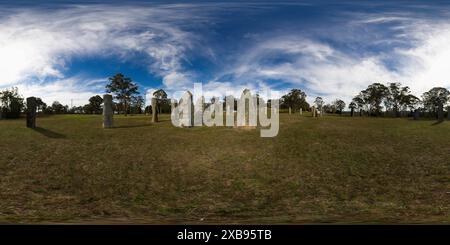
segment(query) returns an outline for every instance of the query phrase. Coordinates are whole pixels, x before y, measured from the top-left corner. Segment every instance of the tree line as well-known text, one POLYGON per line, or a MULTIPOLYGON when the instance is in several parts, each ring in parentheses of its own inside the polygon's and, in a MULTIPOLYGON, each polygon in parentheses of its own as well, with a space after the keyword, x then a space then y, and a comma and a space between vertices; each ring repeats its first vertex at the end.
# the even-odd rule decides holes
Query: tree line
MULTIPOLYGON (((426 116, 433 117, 438 115, 439 110, 443 108, 450 100, 450 92, 446 88, 440 87, 435 87, 422 94, 421 98, 415 96, 411 92, 409 86, 402 86, 401 83, 387 83, 387 85, 380 83, 373 83, 363 90, 352 99, 348 106, 352 117, 357 110, 360 116, 388 116, 399 117, 403 115, 411 115, 417 110, 426 116)), ((306 101, 307 94, 299 89, 293 89, 289 92, 281 97, 281 108, 295 112, 301 109, 311 111, 311 106, 306 101)), ((313 104, 321 113, 333 113, 342 114, 347 104, 341 99, 337 99, 326 105, 322 97, 316 97, 313 104)))
MULTIPOLYGON (((118 114, 131 114, 152 113, 152 109, 150 105, 144 108, 145 102, 143 96, 139 95, 139 88, 137 84, 133 82, 131 78, 125 77, 123 74, 119 73, 107 79, 110 81, 105 88, 105 93, 110 93, 114 95, 113 110, 118 114)), ((43 114, 101 114, 103 110, 102 106, 103 102, 103 98, 99 95, 95 95, 90 98, 87 105, 81 106, 75 106, 71 107, 62 104, 58 101, 54 101, 51 105, 47 105, 41 98, 36 98, 37 108, 37 112, 43 114)), ((18 88, 14 87, 0 91, 0 118, 19 118, 26 110, 26 104, 24 99, 19 93, 18 88)), ((170 112, 170 101, 167 97, 167 93, 163 90, 159 89, 152 94, 157 100, 159 113, 170 112)))
MULTIPOLYGON (((388 116, 399 117, 406 114, 410 115, 417 110, 428 116, 437 116, 439 112, 450 100, 450 92, 446 88, 440 87, 435 87, 422 94, 421 98, 414 96, 411 92, 409 86, 402 86, 401 83, 387 83, 387 85, 380 83, 373 83, 363 90, 352 99, 348 106, 352 117, 357 110, 360 116, 388 116)), ((113 109, 118 114, 131 114, 152 113, 152 108, 150 104, 144 108, 145 102, 144 98, 139 93, 139 88, 137 84, 133 82, 131 78, 125 77, 123 74, 119 73, 107 79, 110 81, 105 88, 105 93, 110 93, 114 95, 113 109)), ((49 114, 101 114, 103 99, 99 94, 91 97, 86 105, 70 107, 57 101, 54 101, 51 105, 47 105, 41 98, 37 98, 37 107, 38 113, 49 114)), ((26 109, 26 104, 23 97, 20 96, 17 88, 13 88, 0 91, 0 118, 18 118, 26 109)), ((280 107, 292 113, 300 110, 307 111, 311 111, 311 106, 306 100, 307 96, 305 92, 299 89, 293 89, 280 98, 280 107)), ((342 114, 346 107, 346 103, 339 98, 326 105, 322 97, 316 97, 313 104, 321 113, 333 113, 342 114)), ((171 111, 171 104, 166 92, 162 89, 158 89, 153 93, 153 97, 157 100, 158 113, 167 113, 171 111)), ((212 98, 210 103, 212 103, 219 98, 212 98)))

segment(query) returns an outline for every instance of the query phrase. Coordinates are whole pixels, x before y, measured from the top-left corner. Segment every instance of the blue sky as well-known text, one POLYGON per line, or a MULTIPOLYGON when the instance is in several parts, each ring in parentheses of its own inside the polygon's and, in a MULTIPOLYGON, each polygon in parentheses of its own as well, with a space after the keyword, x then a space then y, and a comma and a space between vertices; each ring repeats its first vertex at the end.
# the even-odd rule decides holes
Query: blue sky
POLYGON ((0 88, 17 86, 24 96, 40 96, 48 103, 57 100, 66 104, 84 105, 90 96, 103 93, 108 77, 120 71, 138 83, 142 94, 150 94, 154 89, 163 88, 171 94, 184 89, 192 90, 194 82, 201 82, 208 96, 230 93, 237 94, 245 88, 256 90, 270 89, 284 92, 292 88, 299 88, 307 92, 309 101, 320 95, 328 102, 338 98, 348 101, 363 88, 374 82, 400 82, 411 87, 412 91, 418 95, 435 86, 450 87, 450 22, 450 5, 444 2, 393 1, 285 1, 281 2, 261 1, 234 2, 226 1, 136 1, 124 3, 117 1, 42 1, 37 4, 32 4, 26 1, 0 2, 0 88))

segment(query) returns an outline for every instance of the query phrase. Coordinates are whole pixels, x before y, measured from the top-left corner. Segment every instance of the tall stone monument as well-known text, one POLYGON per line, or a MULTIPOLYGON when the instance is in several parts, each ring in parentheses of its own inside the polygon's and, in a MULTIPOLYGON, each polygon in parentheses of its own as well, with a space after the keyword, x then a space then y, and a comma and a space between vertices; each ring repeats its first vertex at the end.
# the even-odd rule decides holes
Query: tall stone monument
POLYGON ((152 113, 152 122, 158 122, 158 107, 157 98, 153 98, 151 99, 152 113))
POLYGON ((414 120, 418 120, 420 116, 420 112, 419 109, 416 109, 414 112, 414 120))
POLYGON ((194 110, 194 126, 202 126, 203 124, 203 113, 205 109, 204 106, 205 105, 204 102, 205 101, 204 96, 200 96, 196 98, 195 97, 194 110))
POLYGON ((245 88, 241 95, 241 97, 238 101, 237 116, 237 126, 244 126, 253 127, 257 126, 257 103, 256 96, 252 96, 250 90, 246 89, 245 88))
POLYGON ((26 126, 29 128, 35 128, 36 126, 36 114, 37 116, 36 110, 37 106, 36 99, 35 97, 30 97, 26 99, 27 103, 27 107, 26 122, 26 126))
POLYGON ((113 126, 113 106, 112 95, 108 94, 104 94, 103 97, 103 128, 112 128, 113 126))
POLYGON ((312 117, 316 117, 316 110, 315 106, 312 106, 312 110, 311 108, 312 113, 312 117))
POLYGON ((233 96, 231 95, 227 96, 226 97, 226 126, 234 126, 235 124, 235 115, 234 110, 235 100, 233 96))
POLYGON ((449 121, 450 119, 450 106, 448 106, 447 109, 447 115, 448 113, 447 117, 449 121))
POLYGON ((444 119, 443 103, 440 103, 438 107, 438 121, 443 121, 444 119))

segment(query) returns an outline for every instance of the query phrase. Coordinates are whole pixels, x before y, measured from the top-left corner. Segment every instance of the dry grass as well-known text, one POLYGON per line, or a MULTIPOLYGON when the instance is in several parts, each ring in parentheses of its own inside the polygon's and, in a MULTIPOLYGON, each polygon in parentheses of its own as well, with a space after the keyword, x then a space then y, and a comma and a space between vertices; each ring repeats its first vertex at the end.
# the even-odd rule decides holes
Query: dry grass
POLYGON ((116 128, 105 130, 101 128, 101 116, 70 115, 38 118, 38 130, 26 129, 24 120, 0 121, 0 222, 92 222, 189 223, 272 223, 325 222, 381 222, 396 223, 431 222, 448 223, 450 219, 450 122, 433 125, 433 121, 415 121, 400 119, 333 117, 315 118, 282 114, 280 132, 276 138, 259 138, 259 130, 239 130, 224 127, 179 129, 172 126, 167 115, 163 115, 161 123, 151 124, 148 116, 115 117, 116 128))

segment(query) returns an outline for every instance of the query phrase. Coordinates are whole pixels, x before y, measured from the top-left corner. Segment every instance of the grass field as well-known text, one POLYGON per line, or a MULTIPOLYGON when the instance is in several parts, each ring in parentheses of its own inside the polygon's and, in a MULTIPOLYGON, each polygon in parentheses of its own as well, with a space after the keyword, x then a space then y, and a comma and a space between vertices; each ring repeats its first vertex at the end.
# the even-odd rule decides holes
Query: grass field
POLYGON ((407 119, 369 118, 331 116, 322 118, 282 114, 279 135, 274 138, 259 138, 259 131, 220 127, 180 129, 172 126, 168 115, 163 115, 161 123, 151 124, 150 117, 142 116, 115 117, 116 128, 103 130, 101 116, 67 115, 38 118, 36 130, 25 128, 25 120, 0 120, 0 222, 40 223, 69 222, 107 223, 111 222, 142 223, 307 223, 325 222, 450 223, 450 121, 437 124, 432 121, 414 121, 407 119))

